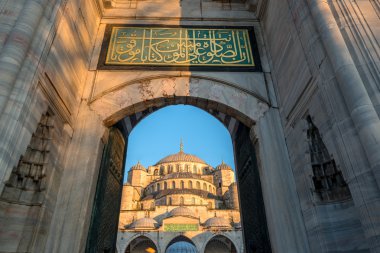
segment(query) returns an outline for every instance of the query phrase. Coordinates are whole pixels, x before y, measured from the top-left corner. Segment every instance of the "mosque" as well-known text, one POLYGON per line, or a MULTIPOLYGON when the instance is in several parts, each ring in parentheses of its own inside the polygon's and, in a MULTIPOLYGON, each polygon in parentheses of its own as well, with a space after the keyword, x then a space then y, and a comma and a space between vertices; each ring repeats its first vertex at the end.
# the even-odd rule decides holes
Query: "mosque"
POLYGON ((123 187, 117 243, 117 250, 121 253, 148 253, 158 252, 175 253, 179 252, 190 253, 200 252, 211 253, 244 252, 243 237, 241 226, 237 185, 235 181, 235 174, 231 167, 223 162, 214 168, 197 156, 185 153, 181 142, 180 152, 165 157, 152 166, 146 168, 139 163, 130 168, 127 180, 123 187))

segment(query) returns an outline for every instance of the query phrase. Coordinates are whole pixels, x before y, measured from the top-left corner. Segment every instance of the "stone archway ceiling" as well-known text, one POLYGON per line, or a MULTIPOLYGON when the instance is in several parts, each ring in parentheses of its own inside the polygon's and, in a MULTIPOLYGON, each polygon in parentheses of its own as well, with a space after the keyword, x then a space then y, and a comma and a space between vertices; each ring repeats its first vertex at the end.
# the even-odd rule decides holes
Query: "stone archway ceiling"
MULTIPOLYGON (((251 119, 247 118, 242 119, 238 120, 235 118, 216 109, 211 108, 207 108, 210 104, 206 101, 202 101, 205 103, 190 103, 195 101, 191 101, 191 99, 189 103, 183 103, 183 104, 192 105, 199 108, 204 110, 209 113, 216 118, 227 128, 233 139, 236 133, 240 123, 251 127, 255 123, 251 119), (203 105, 205 108, 201 107, 203 105)), ((154 106, 149 107, 142 111, 136 113, 132 113, 131 115, 125 117, 121 120, 124 127, 125 133, 129 134, 132 130, 139 122, 152 113, 166 106, 171 105, 182 104, 181 102, 173 103, 169 102, 165 105, 160 107, 154 106)), ((229 109, 230 113, 231 113, 232 109, 229 109)), ((171 101, 174 102, 176 101, 171 101)))
MULTIPOLYGON (((246 89, 231 83, 204 77, 197 78, 190 76, 160 76, 156 77, 150 77, 147 79, 124 82, 119 85, 112 85, 112 88, 100 90, 95 88, 94 94, 90 100, 89 105, 103 120, 106 126, 112 126, 125 117, 131 117, 125 121, 127 133, 144 117, 150 113, 165 106, 180 104, 192 105, 202 109, 208 112, 220 120, 228 129, 232 135, 237 127, 234 121, 239 121, 250 128, 268 109, 270 105, 264 94, 265 92, 264 86, 260 86, 261 82, 257 85, 261 87, 256 91, 246 89)), ((107 81, 108 76, 102 77, 107 81)), ((108 82, 102 81, 105 85, 108 82)), ((259 80, 263 79, 260 75, 259 80)))

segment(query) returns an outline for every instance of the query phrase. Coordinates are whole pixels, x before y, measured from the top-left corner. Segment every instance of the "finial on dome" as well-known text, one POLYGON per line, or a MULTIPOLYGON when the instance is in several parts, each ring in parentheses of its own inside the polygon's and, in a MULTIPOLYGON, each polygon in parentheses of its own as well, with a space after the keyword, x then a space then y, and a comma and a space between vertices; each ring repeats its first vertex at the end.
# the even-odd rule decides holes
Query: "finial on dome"
POLYGON ((180 151, 182 154, 183 151, 184 146, 183 148, 183 142, 181 137, 180 144, 180 151))

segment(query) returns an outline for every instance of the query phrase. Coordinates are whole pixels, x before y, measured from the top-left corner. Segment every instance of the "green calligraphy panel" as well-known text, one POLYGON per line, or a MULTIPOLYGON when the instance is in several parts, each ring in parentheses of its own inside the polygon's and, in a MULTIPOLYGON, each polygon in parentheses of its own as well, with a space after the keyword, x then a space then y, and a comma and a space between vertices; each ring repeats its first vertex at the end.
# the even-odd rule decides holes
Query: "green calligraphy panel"
POLYGON ((150 28, 144 27, 137 27, 115 26, 112 29, 105 61, 106 65, 153 66, 221 66, 231 67, 235 66, 248 67, 254 67, 255 65, 248 29, 182 28, 184 27, 172 28, 154 27, 150 28))
POLYGON ((164 231, 169 232, 175 232, 192 231, 198 231, 199 227, 198 228, 198 224, 165 224, 164 227, 164 231))

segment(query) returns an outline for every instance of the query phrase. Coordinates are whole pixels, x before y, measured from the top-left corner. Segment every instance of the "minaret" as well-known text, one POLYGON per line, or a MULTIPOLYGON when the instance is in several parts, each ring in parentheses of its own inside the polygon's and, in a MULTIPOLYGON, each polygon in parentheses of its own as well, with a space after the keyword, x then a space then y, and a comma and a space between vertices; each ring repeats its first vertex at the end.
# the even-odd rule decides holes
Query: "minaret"
POLYGON ((184 148, 182 139, 181 137, 180 144, 180 153, 181 153, 185 152, 183 150, 184 148))

